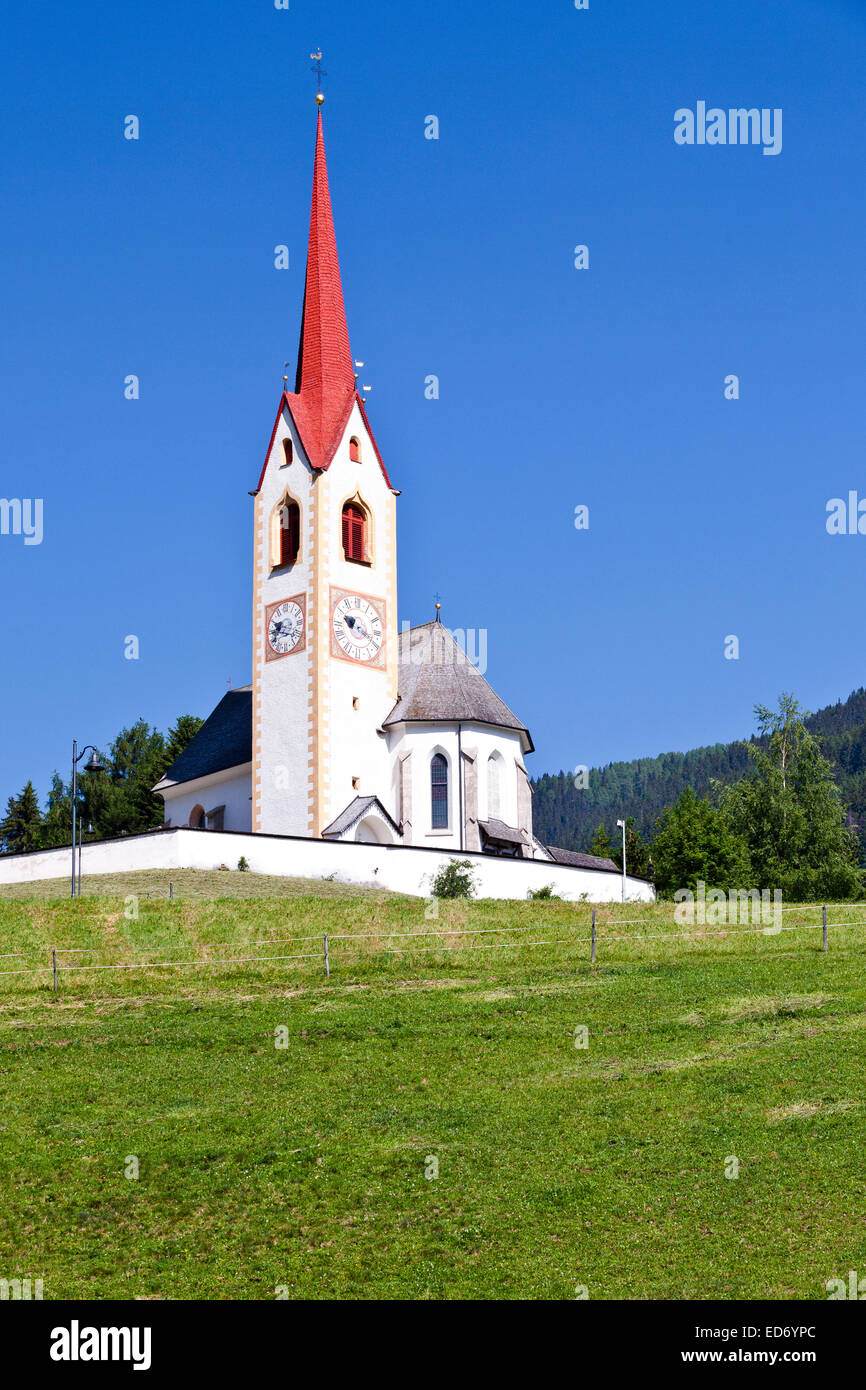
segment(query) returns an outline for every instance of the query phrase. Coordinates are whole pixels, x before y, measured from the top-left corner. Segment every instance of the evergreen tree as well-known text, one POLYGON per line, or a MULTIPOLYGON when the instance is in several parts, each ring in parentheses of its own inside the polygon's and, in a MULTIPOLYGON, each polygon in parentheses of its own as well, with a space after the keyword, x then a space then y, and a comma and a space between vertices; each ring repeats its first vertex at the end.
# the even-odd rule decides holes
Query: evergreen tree
MULTIPOLYGON (((571 772, 542 775, 533 785, 533 826, 541 842, 587 851, 599 821, 611 827, 623 805, 634 811, 636 827, 644 839, 652 838, 658 818, 673 806, 686 786, 691 786, 699 797, 710 797, 714 784, 731 785, 751 771, 749 748, 767 742, 760 735, 747 742, 720 744, 592 768, 588 787, 575 790, 571 772)), ((820 740, 821 753, 830 761, 837 786, 849 808, 848 825, 857 829, 860 846, 860 862, 866 865, 866 689, 860 688, 845 699, 804 719, 807 729, 820 740)))
POLYGON ((862 890, 862 876, 858 870, 855 837, 847 822, 846 811, 830 765, 804 721, 809 717, 790 693, 781 694, 777 712, 760 705, 754 707, 761 739, 748 745, 751 768, 749 775, 724 791, 722 805, 732 828, 747 842, 757 888, 781 889, 785 898, 808 901, 817 897, 844 898, 855 896, 862 890))
POLYGON ((71 790, 63 781, 60 775, 55 771, 52 776, 52 785, 48 796, 46 812, 43 822, 42 838, 44 847, 71 845, 71 790))
POLYGON ((0 841, 3 853, 16 853, 36 849, 41 846, 41 834, 42 818, 36 793, 31 781, 28 780, 19 796, 9 796, 5 817, 0 822, 0 841))
POLYGON ((670 893, 680 888, 696 891, 697 880, 702 880, 709 888, 750 887, 750 862, 747 844, 733 829, 726 815, 707 801, 697 797, 692 788, 686 788, 674 806, 661 817, 651 848, 656 885, 662 893, 670 893))
MULTIPOLYGON (((150 790, 196 734, 203 721, 195 715, 181 715, 165 737, 142 720, 120 732, 111 745, 110 755, 100 754, 105 771, 93 774, 83 773, 79 768, 77 815, 85 826, 92 824, 96 838, 109 838, 124 833, 133 834, 162 825, 164 818, 164 802, 150 790)), ((25 811, 38 831, 38 848, 71 844, 72 805, 71 787, 56 771, 53 775, 44 818, 40 816, 35 792, 29 783, 32 805, 29 799, 25 811)), ((21 836, 19 804, 28 792, 26 787, 21 798, 10 798, 6 820, 0 823, 0 842, 10 839, 8 853, 21 836), (9 821, 9 832, 3 829, 9 821)))
POLYGON ((610 858, 611 856, 613 847, 608 832, 603 822, 597 826, 589 846, 589 853, 599 857, 610 858))
POLYGON ((120 732, 111 745, 106 774, 98 774, 82 780, 86 816, 104 837, 138 833, 162 824, 164 817, 162 800, 153 794, 151 789, 161 777, 166 765, 166 741, 161 733, 140 719, 134 725, 120 732))
MULTIPOLYGON (((628 816, 626 820, 626 872, 641 877, 647 876, 649 868, 650 851, 636 827, 634 816, 628 816)), ((621 837, 612 850, 610 857, 618 868, 622 869, 622 844, 621 837)))
POLYGON ((174 726, 170 728, 165 747, 165 766, 162 771, 166 771, 180 755, 200 729, 204 721, 200 717, 187 714, 179 717, 174 726))

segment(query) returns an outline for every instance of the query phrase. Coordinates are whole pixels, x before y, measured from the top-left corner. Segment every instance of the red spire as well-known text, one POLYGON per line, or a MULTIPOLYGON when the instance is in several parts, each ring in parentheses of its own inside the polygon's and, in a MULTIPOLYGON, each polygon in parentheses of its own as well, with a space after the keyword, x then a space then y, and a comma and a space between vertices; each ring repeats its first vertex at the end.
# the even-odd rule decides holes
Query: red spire
POLYGON ((295 393, 283 392, 258 484, 260 491, 284 407, 290 410, 312 468, 327 470, 343 435, 354 403, 356 401, 388 488, 392 487, 355 384, 344 306, 328 182, 321 113, 319 109, 306 280, 295 393))
POLYGON ((355 392, 355 384, 344 305, 328 181, 321 110, 318 115, 306 281, 295 393, 287 396, 311 464, 317 468, 327 468, 340 439, 355 392))

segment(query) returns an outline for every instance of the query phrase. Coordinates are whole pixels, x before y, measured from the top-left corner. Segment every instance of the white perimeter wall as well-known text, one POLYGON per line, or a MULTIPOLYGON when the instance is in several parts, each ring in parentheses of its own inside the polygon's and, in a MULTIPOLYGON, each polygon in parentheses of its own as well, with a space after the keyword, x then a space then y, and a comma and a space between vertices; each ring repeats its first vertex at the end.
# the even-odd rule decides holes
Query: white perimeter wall
MULTIPOLYGON (((222 863, 235 870, 240 856, 245 856, 252 871, 265 874, 314 878, 334 875, 338 880, 373 885, 412 895, 429 896, 429 877, 456 855, 452 852, 368 844, 175 829, 83 846, 82 877, 147 869, 219 868, 222 863)), ((618 875, 541 861, 501 859, 475 854, 467 854, 476 872, 479 897, 525 899, 528 890, 551 884, 555 893, 567 900, 576 900, 584 893, 591 902, 615 901, 621 899, 622 878, 618 875)), ((70 847, 11 857, 0 856, 0 885, 43 879, 64 878, 71 874, 70 847)), ((650 884, 630 877, 626 880, 627 900, 653 901, 655 892, 650 884)))

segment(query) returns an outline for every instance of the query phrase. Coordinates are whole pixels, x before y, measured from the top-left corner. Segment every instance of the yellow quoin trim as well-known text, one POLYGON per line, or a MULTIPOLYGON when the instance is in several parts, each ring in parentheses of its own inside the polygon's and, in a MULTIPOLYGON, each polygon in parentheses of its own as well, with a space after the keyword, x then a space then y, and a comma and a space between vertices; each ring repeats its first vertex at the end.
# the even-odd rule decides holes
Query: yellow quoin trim
POLYGON ((329 480, 327 474, 315 474, 312 490, 313 543, 311 573, 311 616, 308 622, 308 629, 313 638, 312 675, 309 700, 310 738, 308 743, 312 780, 308 827, 311 834, 317 837, 328 822, 326 789, 327 785, 329 717, 328 690, 329 645, 328 640, 329 546, 329 480))
POLYGON ((396 538, 396 496, 390 492, 388 500, 388 516, 387 520, 389 543, 388 551, 389 557, 388 591, 390 630, 388 635, 389 649, 387 662, 388 680, 388 694, 395 702, 398 694, 398 626, 397 599, 397 561, 396 538))
POLYGON ((261 715, 260 658, 263 652, 264 639, 262 577, 265 562, 263 528, 261 522, 263 507, 261 493, 254 498, 254 547, 253 556, 254 572, 253 595, 253 644, 252 667, 253 701, 252 789, 251 827, 254 832, 261 830, 261 715))

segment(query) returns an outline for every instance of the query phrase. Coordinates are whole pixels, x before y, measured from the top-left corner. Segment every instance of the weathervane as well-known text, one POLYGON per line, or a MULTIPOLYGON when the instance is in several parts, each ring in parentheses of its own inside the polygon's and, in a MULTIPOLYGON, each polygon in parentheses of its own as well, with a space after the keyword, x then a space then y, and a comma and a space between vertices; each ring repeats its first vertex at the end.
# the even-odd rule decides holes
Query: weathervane
POLYGON ((288 374, 288 369, 291 363, 287 361, 284 364, 284 374, 282 378, 284 391, 287 391, 287 384, 289 379, 288 374))
POLYGON ((310 69, 317 74, 317 87, 316 102, 320 107, 324 101, 324 96, 321 89, 322 87, 321 79, 328 74, 321 66, 322 56, 323 56, 320 48, 315 52, 311 53, 310 56, 315 65, 310 69))

